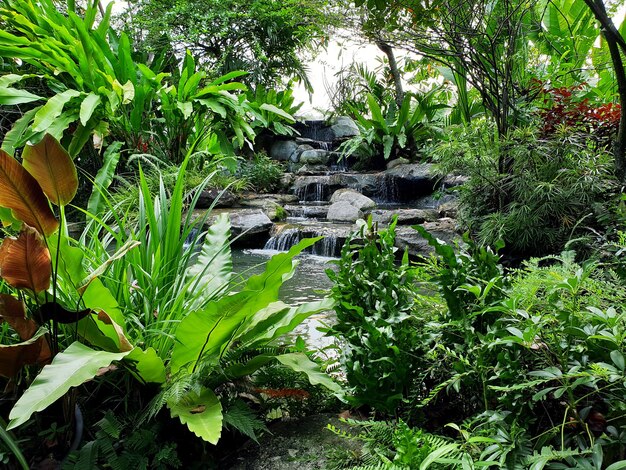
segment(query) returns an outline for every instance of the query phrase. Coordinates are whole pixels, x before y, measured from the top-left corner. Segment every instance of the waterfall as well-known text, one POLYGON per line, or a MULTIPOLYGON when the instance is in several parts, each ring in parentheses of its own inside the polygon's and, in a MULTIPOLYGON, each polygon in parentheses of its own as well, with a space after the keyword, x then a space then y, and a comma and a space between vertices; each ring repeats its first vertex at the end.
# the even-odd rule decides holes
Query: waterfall
POLYGON ((282 231, 269 239, 263 248, 267 250, 287 251, 293 246, 305 238, 310 238, 320 236, 324 237, 312 246, 306 249, 305 252, 315 255, 325 257, 336 257, 340 256, 341 247, 343 243, 339 238, 326 232, 308 231, 304 231, 299 228, 289 228, 282 231))
POLYGON ((377 178, 376 185, 376 191, 374 197, 374 199, 380 202, 394 203, 399 201, 399 192, 398 183, 395 177, 390 175, 384 175, 383 177, 377 178))
POLYGON ((327 185, 321 182, 314 182, 312 183, 308 183, 295 189, 295 194, 299 199, 301 201, 313 202, 316 201, 325 201, 331 196, 328 194, 329 190, 327 185))

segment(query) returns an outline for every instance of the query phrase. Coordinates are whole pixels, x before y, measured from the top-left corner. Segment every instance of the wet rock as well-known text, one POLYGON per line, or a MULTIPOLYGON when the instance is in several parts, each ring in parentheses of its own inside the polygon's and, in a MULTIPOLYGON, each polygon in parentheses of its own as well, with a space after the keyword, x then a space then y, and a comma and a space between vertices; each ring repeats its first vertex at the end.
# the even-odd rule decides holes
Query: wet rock
POLYGON ((443 203, 438 207, 440 216, 445 217, 452 218, 456 218, 458 214, 460 204, 458 199, 453 199, 443 203))
MULTIPOLYGON (((402 249, 408 249, 409 254, 415 257, 429 256, 434 250, 428 243, 417 231, 410 227, 406 226, 396 227, 396 246, 402 249)), ((454 219, 444 218, 433 222, 426 222, 421 225, 437 238, 447 243, 451 243, 460 239, 457 229, 457 223, 454 219)))
MULTIPOLYGON (((295 152, 291 155, 290 160, 293 162, 300 162, 301 157, 303 153, 310 151, 314 151, 315 149, 314 147, 308 144, 304 144, 302 145, 298 145, 298 146, 295 152)), ((305 161, 301 163, 308 163, 305 161)))
POLYGON ((376 204, 373 200, 354 190, 349 188, 343 188, 335 191, 331 197, 330 202, 333 203, 342 202, 346 202, 353 206, 362 211, 367 211, 375 208, 376 204))
POLYGON ((267 215, 260 209, 237 209, 229 213, 231 225, 231 232, 233 236, 240 236, 237 243, 247 245, 262 246, 268 237, 273 224, 267 215))
POLYGON ((298 168, 296 172, 299 175, 313 175, 327 173, 329 168, 324 165, 309 165, 305 164, 298 168))
POLYGON ((399 157, 399 158, 389 161, 386 166, 386 169, 389 170, 401 165, 409 164, 411 162, 407 159, 402 157, 399 157))
POLYGON ((460 186, 468 182, 470 178, 466 176, 460 175, 452 175, 452 174, 444 177, 441 183, 444 188, 450 188, 460 186))
POLYGON ((276 160, 283 161, 290 160, 292 155, 296 152, 298 148, 298 144, 294 141, 290 140, 276 140, 272 145, 269 153, 270 157, 276 160))
POLYGON ((354 121, 350 117, 344 116, 338 116, 330 128, 333 136, 333 140, 339 140, 352 137, 359 135, 360 131, 358 127, 354 121))
POLYGON ((330 157, 329 152, 324 150, 316 149, 318 150, 313 149, 309 150, 302 152, 299 158, 300 162, 306 165, 316 166, 317 165, 327 165, 330 157))
POLYGON ((285 173, 281 176, 280 183, 280 189, 284 191, 286 191, 290 188, 293 183, 295 179, 295 175, 292 173, 285 173))
POLYGON ((440 181, 435 169, 434 165, 425 163, 419 164, 401 164, 383 172, 382 176, 387 179, 386 186, 388 186, 395 199, 400 202, 412 201, 418 198, 432 193, 437 187, 440 181))
POLYGON ((354 222, 359 219, 363 217, 363 212, 356 207, 345 201, 340 201, 342 202, 337 202, 331 205, 329 208, 327 216, 328 220, 340 222, 354 222))
POLYGON ((263 212, 269 219, 273 221, 280 220, 286 217, 286 213, 285 210, 276 200, 263 198, 264 199, 251 199, 246 201, 242 201, 241 205, 248 207, 260 208, 263 212))
POLYGON ((227 190, 222 190, 215 188, 205 188, 200 194, 196 206, 197 209, 209 209, 215 201, 215 207, 231 207, 237 203, 238 199, 233 193, 227 190))
POLYGON ((371 212, 373 222, 377 222, 386 225, 392 222, 394 216, 398 216, 398 225, 412 225, 435 221, 439 218, 439 213, 433 209, 398 209, 396 210, 375 210, 371 212))
POLYGON ((330 205, 286 205, 285 208, 290 217, 300 217, 312 219, 326 219, 330 205))

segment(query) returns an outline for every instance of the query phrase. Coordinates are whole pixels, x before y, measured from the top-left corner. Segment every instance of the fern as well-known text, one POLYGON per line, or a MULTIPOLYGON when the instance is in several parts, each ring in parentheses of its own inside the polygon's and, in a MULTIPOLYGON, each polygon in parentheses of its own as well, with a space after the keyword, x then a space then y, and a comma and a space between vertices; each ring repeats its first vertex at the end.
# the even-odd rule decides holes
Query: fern
POLYGON ((223 415, 223 422, 226 427, 235 429, 258 443, 257 432, 262 431, 267 431, 267 427, 265 425, 249 407, 242 400, 237 400, 223 415))

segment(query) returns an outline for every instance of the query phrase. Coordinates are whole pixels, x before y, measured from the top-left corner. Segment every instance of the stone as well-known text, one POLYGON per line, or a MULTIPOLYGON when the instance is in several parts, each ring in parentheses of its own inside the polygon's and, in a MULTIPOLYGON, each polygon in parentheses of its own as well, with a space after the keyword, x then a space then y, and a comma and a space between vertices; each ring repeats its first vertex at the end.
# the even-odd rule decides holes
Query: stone
POLYGON ((376 204, 373 200, 354 190, 349 188, 343 188, 334 192, 330 200, 331 204, 344 201, 362 211, 367 211, 375 208, 376 204))
POLYGON ((260 209, 241 209, 229 213, 231 225, 231 232, 233 236, 240 236, 238 240, 239 244, 252 244, 255 246, 263 246, 265 241, 268 237, 273 224, 267 215, 260 209))
POLYGON ((400 157, 399 158, 392 160, 387 163, 386 168, 388 170, 390 170, 400 165, 410 164, 410 162, 407 158, 400 157))
POLYGON ((302 152, 299 157, 299 162, 308 165, 325 165, 328 163, 330 156, 328 151, 317 149, 310 149, 302 152))
POLYGON ((231 192, 227 190, 222 190, 215 188, 207 188, 203 190, 202 189, 195 207, 198 209, 209 209, 215 201, 215 207, 221 208, 226 207, 232 207, 238 202, 238 198, 231 192))
POLYGON ((332 221, 343 222, 354 222, 359 219, 363 218, 363 212, 356 207, 345 201, 343 201, 332 204, 329 208, 327 216, 328 220, 332 221))
POLYGON ((414 201, 420 197, 432 194, 441 181, 433 164, 425 163, 418 163, 416 164, 400 164, 391 169, 383 171, 382 175, 386 180, 385 185, 391 189, 391 193, 397 202, 403 202, 414 201))
POLYGON ((328 167, 324 165, 309 165, 305 164, 299 167, 295 173, 299 175, 311 175, 324 174, 328 172, 328 167))
POLYGON ((440 184, 445 188, 451 188, 455 187, 460 186, 468 182, 470 178, 466 176, 462 175, 455 175, 451 174, 445 176, 440 184))
MULTIPOLYGON (((295 163, 300 162, 301 157, 304 152, 310 151, 314 151, 315 149, 314 147, 308 144, 304 144, 302 145, 298 145, 295 152, 292 154, 290 160, 295 163)), ((301 162, 303 163, 307 163, 306 160, 305 162, 301 162)))
POLYGON ((438 212, 433 209, 399 209, 395 210, 375 210, 371 212, 373 222, 378 222, 382 224, 388 224, 392 221, 394 216, 398 216, 398 225, 411 225, 420 224, 426 222, 431 222, 437 220, 439 216, 438 212))
POLYGON ((284 219, 287 215, 285 210, 275 199, 269 198, 250 198, 252 199, 243 200, 239 203, 243 206, 248 207, 260 208, 270 220, 275 221, 284 219))
POLYGON ((323 219, 327 218, 329 207, 328 205, 286 205, 284 208, 290 217, 298 217, 310 219, 323 219))
POLYGON ((269 156, 273 159, 281 161, 286 161, 290 160, 292 156, 298 149, 298 145, 295 141, 291 140, 276 140, 272 145, 270 149, 269 156))
POLYGON ((286 191, 290 188, 293 183, 295 179, 295 177, 293 173, 284 173, 281 177, 279 186, 281 190, 286 191))
MULTIPOLYGON (((410 255, 416 257, 421 257, 428 256, 435 251, 428 243, 417 231, 410 227, 406 226, 396 227, 396 240, 395 245, 401 249, 407 249, 410 255)), ((453 219, 447 218, 443 218, 436 221, 423 223, 422 226, 437 238, 447 243, 451 243, 460 240, 457 230, 457 222, 453 219)))
POLYGON ((454 199, 443 203, 439 206, 439 213, 441 217, 456 218, 458 214, 460 204, 458 199, 454 199))
POLYGON ((350 117, 346 116, 338 116, 330 128, 334 138, 333 140, 340 140, 352 137, 360 134, 360 130, 354 121, 350 117))

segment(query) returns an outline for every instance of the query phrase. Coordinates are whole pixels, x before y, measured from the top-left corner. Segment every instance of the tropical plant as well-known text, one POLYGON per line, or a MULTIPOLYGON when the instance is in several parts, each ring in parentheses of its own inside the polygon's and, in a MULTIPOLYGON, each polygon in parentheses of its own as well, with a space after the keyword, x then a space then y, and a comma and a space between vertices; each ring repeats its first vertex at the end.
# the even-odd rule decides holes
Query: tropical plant
POLYGON ((277 91, 273 88, 268 89, 262 85, 257 85, 254 91, 249 90, 247 94, 247 107, 254 118, 251 124, 258 134, 264 130, 276 135, 293 135, 297 132, 290 126, 296 122, 295 115, 304 103, 295 104, 295 99, 293 96, 293 90, 290 83, 288 88, 282 91, 277 91))
POLYGON ((261 193, 271 193, 280 188, 282 176, 285 170, 280 163, 271 159, 266 154, 258 153, 250 160, 241 162, 237 175, 248 181, 254 190, 261 193))
POLYGON ((360 130, 359 134, 342 144, 341 151, 345 156, 358 155, 361 151, 365 156, 377 157, 386 160, 393 156, 405 155, 414 159, 420 145, 437 135, 437 128, 435 124, 438 110, 446 108, 447 105, 434 102, 433 98, 438 92, 434 89, 424 94, 407 94, 404 99, 399 110, 394 100, 387 103, 385 112, 370 93, 367 97, 370 117, 364 115, 353 109, 360 130))
POLYGON ((404 254, 400 265, 396 266, 395 222, 386 229, 378 231, 369 218, 367 225, 362 226, 359 232, 347 240, 342 250, 338 271, 328 270, 327 274, 334 284, 330 294, 336 303, 337 322, 326 333, 342 340, 340 361, 349 384, 353 404, 366 405, 385 413, 393 413, 406 397, 415 374, 413 357, 420 355, 421 342, 416 333, 413 314, 412 274, 408 261, 408 253, 404 254))

